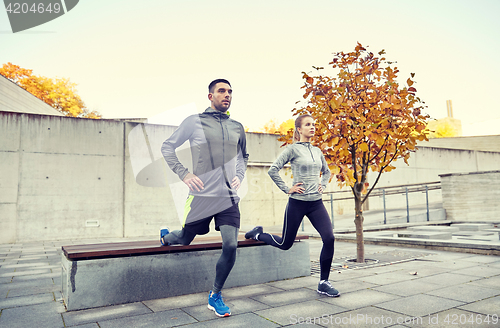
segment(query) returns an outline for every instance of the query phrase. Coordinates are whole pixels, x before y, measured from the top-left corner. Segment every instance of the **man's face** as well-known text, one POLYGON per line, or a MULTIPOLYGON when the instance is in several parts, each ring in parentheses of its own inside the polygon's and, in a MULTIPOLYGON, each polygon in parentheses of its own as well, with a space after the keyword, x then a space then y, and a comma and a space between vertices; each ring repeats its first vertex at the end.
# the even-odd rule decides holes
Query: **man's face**
POLYGON ((229 108, 231 103, 232 97, 232 91, 231 86, 227 84, 222 82, 218 82, 215 86, 213 93, 209 93, 208 97, 211 102, 211 106, 212 108, 221 112, 226 112, 229 108))

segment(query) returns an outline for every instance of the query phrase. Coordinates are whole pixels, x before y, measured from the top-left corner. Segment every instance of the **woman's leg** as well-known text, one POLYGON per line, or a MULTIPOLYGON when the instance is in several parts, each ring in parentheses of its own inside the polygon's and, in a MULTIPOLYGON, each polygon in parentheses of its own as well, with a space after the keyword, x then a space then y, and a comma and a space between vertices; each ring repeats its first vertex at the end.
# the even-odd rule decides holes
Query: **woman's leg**
POLYGON ((318 232, 322 238, 323 246, 320 255, 320 266, 321 270, 320 279, 323 280, 328 280, 329 276, 334 253, 334 240, 335 240, 331 223, 330 218, 323 204, 322 199, 314 202, 310 212, 306 214, 313 226, 318 232))
POLYGON ((288 202, 285 210, 282 237, 277 236, 264 233, 259 234, 258 239, 265 242, 267 244, 279 248, 283 250, 287 250, 292 247, 299 227, 307 208, 307 204, 309 202, 297 200, 290 198, 288 202))

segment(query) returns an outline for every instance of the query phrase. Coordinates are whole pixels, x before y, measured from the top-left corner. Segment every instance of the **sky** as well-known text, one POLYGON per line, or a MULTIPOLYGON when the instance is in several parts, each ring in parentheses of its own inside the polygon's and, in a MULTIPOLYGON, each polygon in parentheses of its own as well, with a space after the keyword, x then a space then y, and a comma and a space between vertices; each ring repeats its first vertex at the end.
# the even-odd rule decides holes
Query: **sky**
POLYGON ((202 111, 210 105, 207 96, 209 82, 217 78, 229 79, 234 90, 230 116, 252 130, 257 130, 272 119, 281 122, 291 118, 295 102, 302 99, 302 72, 312 72, 312 66, 328 66, 335 52, 352 51, 358 42, 376 54, 385 48, 387 60, 396 61, 401 83, 415 72, 417 94, 428 106, 425 112, 435 119, 447 117, 446 100, 452 100, 454 117, 462 121, 463 136, 500 134, 500 105, 498 101, 500 69, 498 58, 500 51, 500 0, 418 0, 355 0, 351 1, 323 0, 255 0, 251 1, 199 0, 81 0, 73 9, 57 19, 25 31, 12 33, 6 11, 0 7, 0 64, 9 62, 32 70, 35 75, 64 78, 76 83, 78 92, 90 110, 97 110, 106 118, 140 117, 176 126, 187 114, 202 111))

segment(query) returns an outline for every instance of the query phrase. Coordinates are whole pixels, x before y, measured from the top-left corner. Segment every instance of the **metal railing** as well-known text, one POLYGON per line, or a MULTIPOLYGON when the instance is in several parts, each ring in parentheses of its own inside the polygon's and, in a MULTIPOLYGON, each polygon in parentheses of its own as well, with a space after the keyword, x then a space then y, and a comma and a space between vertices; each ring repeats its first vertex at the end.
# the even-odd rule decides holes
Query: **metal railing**
MULTIPOLYGON (((406 198, 406 211, 407 223, 410 223, 409 199, 409 193, 424 192, 426 196, 426 218, 428 222, 430 218, 429 209, 429 191, 434 190, 441 190, 441 185, 440 181, 436 181, 436 182, 420 183, 401 185, 390 186, 374 188, 368 197, 383 197, 384 224, 387 224, 387 218, 386 197, 392 195, 404 194, 406 198)), ((340 191, 325 192, 324 195, 329 195, 328 199, 323 199, 323 202, 330 202, 330 213, 332 224, 332 228, 334 228, 334 215, 333 202, 341 200, 354 200, 354 196, 352 194, 352 189, 340 191), (338 194, 341 197, 333 197, 338 194)), ((302 231, 304 231, 304 221, 302 221, 302 231)))

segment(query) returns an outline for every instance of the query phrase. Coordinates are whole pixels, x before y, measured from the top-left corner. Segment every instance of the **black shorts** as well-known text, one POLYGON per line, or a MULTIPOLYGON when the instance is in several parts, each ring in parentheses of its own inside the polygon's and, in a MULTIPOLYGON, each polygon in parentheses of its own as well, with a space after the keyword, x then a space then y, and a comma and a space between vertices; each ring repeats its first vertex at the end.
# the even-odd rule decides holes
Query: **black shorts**
POLYGON ((240 215, 238 202, 228 197, 203 197, 190 195, 187 200, 184 215, 183 228, 190 232, 200 235, 207 234, 210 230, 209 226, 211 221, 215 218, 215 228, 218 232, 221 225, 229 225, 240 229, 240 215))

